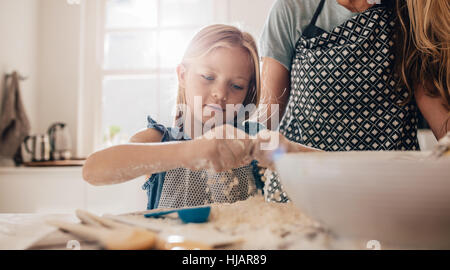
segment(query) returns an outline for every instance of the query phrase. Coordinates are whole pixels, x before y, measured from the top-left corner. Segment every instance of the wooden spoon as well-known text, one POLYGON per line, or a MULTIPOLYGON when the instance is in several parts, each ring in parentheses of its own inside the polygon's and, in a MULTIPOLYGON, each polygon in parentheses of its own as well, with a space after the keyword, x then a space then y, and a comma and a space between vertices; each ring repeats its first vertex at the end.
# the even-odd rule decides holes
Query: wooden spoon
POLYGON ((84 210, 77 209, 76 211, 76 215, 83 223, 97 227, 105 227, 113 229, 129 228, 127 229, 134 228, 134 227, 121 223, 113 221, 113 220, 101 217, 93 214, 84 210))
MULTIPOLYGON (((186 240, 181 237, 173 235, 174 236, 170 236, 165 240, 158 238, 156 239, 155 246, 156 249, 165 250, 210 250, 213 248, 207 244, 186 240)), ((76 214, 79 219, 87 224, 95 226, 105 226, 113 229, 130 228, 136 228, 129 225, 113 221, 113 220, 97 216, 86 211, 77 209, 76 214)))
POLYGON ((156 234, 147 230, 136 228, 123 228, 110 230, 110 229, 92 227, 79 224, 75 224, 56 220, 48 220, 47 224, 54 226, 78 236, 98 241, 104 248, 112 250, 141 250, 150 249, 155 246, 157 237, 156 234))

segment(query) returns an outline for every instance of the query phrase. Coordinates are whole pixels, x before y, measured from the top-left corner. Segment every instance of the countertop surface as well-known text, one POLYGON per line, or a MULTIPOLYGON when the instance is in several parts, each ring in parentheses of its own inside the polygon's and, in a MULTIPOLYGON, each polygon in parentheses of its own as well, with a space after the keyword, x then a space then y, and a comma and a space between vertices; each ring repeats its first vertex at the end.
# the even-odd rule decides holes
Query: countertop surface
MULTIPOLYGON (((365 249, 365 243, 359 244, 353 242, 341 241, 334 237, 317 223, 303 214, 290 203, 283 204, 269 203, 265 202, 262 196, 257 196, 247 200, 229 204, 213 204, 208 222, 200 224, 183 224, 177 217, 175 213, 164 218, 145 218, 141 215, 120 215, 120 218, 124 218, 142 227, 158 232, 159 236, 165 238, 169 236, 178 235, 190 240, 211 244, 227 241, 233 243, 221 249, 242 249, 246 250, 265 249, 365 249)), ((75 223, 79 221, 74 214, 0 214, 0 249, 101 249, 102 247, 94 242, 88 242, 69 233, 58 230, 46 224, 47 219, 56 219, 75 223)))

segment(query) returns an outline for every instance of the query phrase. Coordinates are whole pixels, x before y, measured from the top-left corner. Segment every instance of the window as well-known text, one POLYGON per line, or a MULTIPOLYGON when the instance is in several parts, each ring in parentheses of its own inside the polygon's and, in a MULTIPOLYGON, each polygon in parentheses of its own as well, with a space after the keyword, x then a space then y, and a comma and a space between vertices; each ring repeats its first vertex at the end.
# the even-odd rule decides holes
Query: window
POLYGON ((215 1, 211 0, 103 0, 104 14, 103 22, 102 87, 102 96, 101 125, 104 146, 128 141, 129 137, 146 126, 146 116, 150 115, 156 120, 166 125, 171 125, 175 106, 177 92, 176 65, 180 62, 187 44, 198 29, 215 21, 214 9, 215 1))

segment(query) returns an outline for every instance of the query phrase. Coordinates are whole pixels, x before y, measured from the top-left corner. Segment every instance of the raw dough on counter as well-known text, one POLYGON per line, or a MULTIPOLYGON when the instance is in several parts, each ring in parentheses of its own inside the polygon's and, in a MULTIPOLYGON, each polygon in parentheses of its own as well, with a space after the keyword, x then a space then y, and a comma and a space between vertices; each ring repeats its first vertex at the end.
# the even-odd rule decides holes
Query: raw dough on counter
MULTIPOLYGON (((339 241, 319 224, 298 210, 291 202, 285 203, 276 203, 266 202, 261 194, 245 200, 229 204, 213 204, 210 217, 208 222, 199 224, 183 224, 175 213, 159 218, 146 218, 141 214, 131 213, 119 215, 104 215, 121 219, 124 222, 129 223, 158 232, 159 236, 164 238, 175 235, 183 237, 188 240, 198 241, 213 246, 232 241, 231 245, 217 247, 222 249, 264 250, 269 249, 273 250, 280 249, 366 249, 352 242, 339 241)), ((30 249, 67 249, 68 240, 75 239, 72 235, 58 231, 53 228, 54 232, 34 244, 30 249)), ((80 244, 82 249, 99 249, 100 245, 84 242, 80 244)), ((71 219, 76 217, 70 214, 71 219)))
POLYGON ((213 205, 211 216, 209 221, 211 226, 220 231, 231 235, 240 236, 246 240, 237 248, 244 249, 327 249, 328 236, 325 230, 316 222, 312 220, 302 213, 291 203, 269 203, 265 201, 263 196, 255 196, 243 201, 238 202, 231 204, 220 204, 213 205))
POLYGON ((232 245, 223 248, 228 249, 242 249, 246 250, 263 249, 328 249, 333 248, 329 245, 330 235, 318 223, 312 220, 302 213, 291 203, 270 203, 265 201, 263 195, 257 195, 246 200, 233 203, 212 204, 211 214, 208 222, 199 224, 184 224, 178 219, 176 214, 169 215, 164 218, 157 218, 147 219, 139 215, 125 215, 121 217, 140 223, 141 226, 158 231, 163 238, 172 235, 180 235, 190 240, 203 242, 211 245, 232 240, 242 240, 232 245))

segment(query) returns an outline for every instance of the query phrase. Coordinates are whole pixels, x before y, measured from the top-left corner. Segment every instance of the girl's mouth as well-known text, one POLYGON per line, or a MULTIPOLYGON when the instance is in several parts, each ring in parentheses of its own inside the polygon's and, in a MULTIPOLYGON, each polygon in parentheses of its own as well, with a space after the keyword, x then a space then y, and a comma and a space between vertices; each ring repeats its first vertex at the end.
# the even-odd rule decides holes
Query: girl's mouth
POLYGON ((216 104, 206 104, 205 106, 213 110, 214 111, 218 111, 223 112, 226 110, 216 104))

